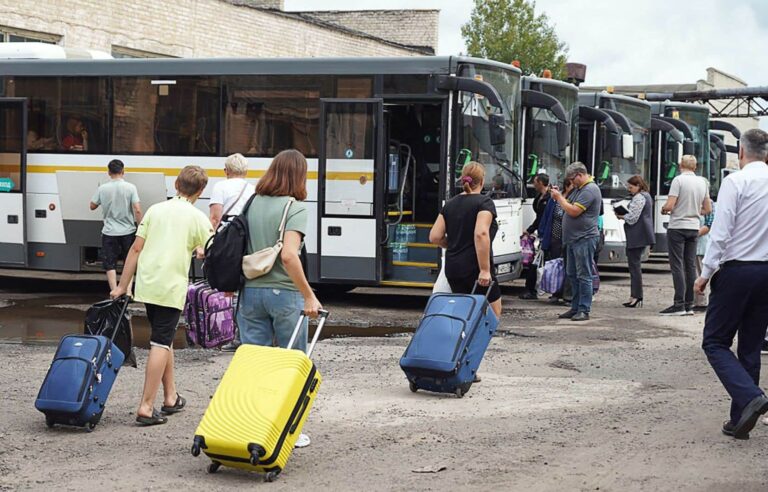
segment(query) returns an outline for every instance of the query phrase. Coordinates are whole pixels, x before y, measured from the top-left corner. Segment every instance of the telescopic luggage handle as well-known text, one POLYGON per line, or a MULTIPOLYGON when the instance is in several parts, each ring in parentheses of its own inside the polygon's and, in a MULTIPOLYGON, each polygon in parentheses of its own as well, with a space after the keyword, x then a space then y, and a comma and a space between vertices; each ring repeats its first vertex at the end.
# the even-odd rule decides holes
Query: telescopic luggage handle
MULTIPOLYGON (((329 315, 328 310, 319 310, 319 321, 310 345, 306 354, 309 358, 319 338, 320 334, 329 315)), ((306 316, 305 312, 302 310, 298 321, 287 346, 288 349, 292 349, 304 320, 306 316)))
MULTIPOLYGON (((495 283, 495 280, 492 279, 489 284, 487 290, 485 294, 485 299, 488 300, 491 290, 495 283)), ((475 281, 473 288, 470 294, 471 295, 475 295, 476 291, 479 286, 479 282, 475 281)))

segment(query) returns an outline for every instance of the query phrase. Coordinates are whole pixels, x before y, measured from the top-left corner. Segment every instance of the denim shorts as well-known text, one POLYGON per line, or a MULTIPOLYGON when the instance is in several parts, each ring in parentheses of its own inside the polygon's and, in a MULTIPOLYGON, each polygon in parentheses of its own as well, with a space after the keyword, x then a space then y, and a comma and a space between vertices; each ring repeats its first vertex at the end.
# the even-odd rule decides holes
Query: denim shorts
MULTIPOLYGON (((304 302, 303 297, 298 291, 294 290, 265 287, 246 287, 242 292, 237 317, 241 343, 265 346, 276 346, 286 348, 293 332, 297 325, 304 302)), ((306 352, 308 324, 306 318, 301 326, 296 340, 292 348, 306 352)))

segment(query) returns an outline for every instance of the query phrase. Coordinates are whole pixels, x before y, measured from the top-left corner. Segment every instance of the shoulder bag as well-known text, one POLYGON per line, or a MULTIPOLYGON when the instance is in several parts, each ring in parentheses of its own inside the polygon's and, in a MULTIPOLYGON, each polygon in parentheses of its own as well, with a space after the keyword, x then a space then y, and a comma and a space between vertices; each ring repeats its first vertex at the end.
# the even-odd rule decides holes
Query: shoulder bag
MULTIPOLYGON (((271 271, 283 247, 284 234, 288 214, 290 207, 295 200, 291 196, 285 206, 278 230, 279 234, 277 242, 272 246, 263 249, 244 256, 242 259, 242 269, 244 276, 248 279, 254 279, 265 275, 271 271)), ((249 248, 250 246, 250 235, 249 237, 249 248)))

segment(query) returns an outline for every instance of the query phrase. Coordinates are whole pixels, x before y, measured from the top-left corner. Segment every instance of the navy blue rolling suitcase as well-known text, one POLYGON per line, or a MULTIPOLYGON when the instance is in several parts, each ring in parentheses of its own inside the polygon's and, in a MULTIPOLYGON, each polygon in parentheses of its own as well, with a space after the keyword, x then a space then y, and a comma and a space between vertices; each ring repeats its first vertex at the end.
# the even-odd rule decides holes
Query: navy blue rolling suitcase
MULTIPOLYGON (((99 335, 66 335, 60 341, 55 355, 35 402, 35 407, 45 415, 46 423, 49 427, 59 424, 86 427, 90 431, 95 427, 101 418, 110 392, 125 358, 124 354, 113 342, 115 337, 120 330, 114 328, 110 338, 99 335)), ((114 301, 122 303, 121 314, 117 319, 122 319, 130 300, 125 297, 114 301)))
POLYGON ((419 325, 400 361, 400 365, 410 384, 411 391, 415 392, 419 389, 444 393, 454 393, 461 398, 470 388, 489 343, 498 325, 498 321, 487 300, 487 296, 490 291, 490 286, 485 296, 472 294, 447 294, 439 293, 431 296, 419 325))

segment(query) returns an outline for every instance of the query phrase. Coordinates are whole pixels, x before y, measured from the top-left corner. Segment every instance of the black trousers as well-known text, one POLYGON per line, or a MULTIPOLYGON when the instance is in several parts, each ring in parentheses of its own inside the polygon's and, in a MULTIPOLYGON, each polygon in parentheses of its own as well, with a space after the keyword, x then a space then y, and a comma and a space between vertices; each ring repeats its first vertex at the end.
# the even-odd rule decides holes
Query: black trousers
POLYGON ((643 299, 643 293, 642 270, 641 265, 642 257, 647 247, 641 247, 639 248, 627 248, 626 251, 627 256, 631 287, 631 297, 637 299, 643 299))
POLYGON ((768 289, 768 264, 737 263, 724 265, 712 278, 710 298, 705 321, 702 347, 712 367, 728 393, 732 399, 730 418, 733 423, 738 421, 745 406, 753 399, 763 394, 759 384, 761 364, 761 348, 768 325, 768 304, 765 300, 765 293, 768 289), (736 336, 738 336, 737 355, 732 352, 731 347, 736 336))
POLYGON ((692 309, 694 301, 694 283, 697 277, 696 268, 696 254, 698 234, 698 230, 678 229, 670 229, 666 232, 668 236, 669 262, 672 273, 674 289, 674 306, 688 310, 692 309))

